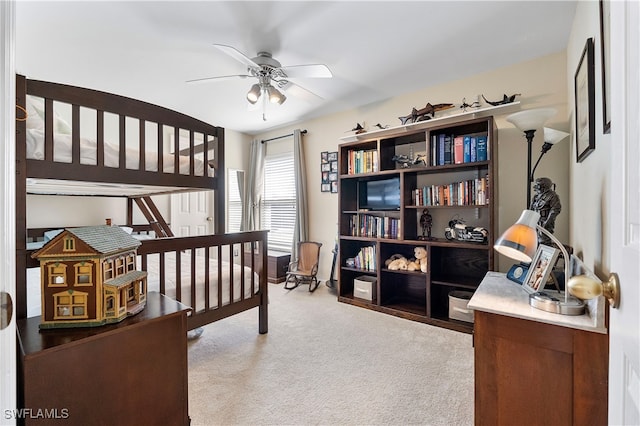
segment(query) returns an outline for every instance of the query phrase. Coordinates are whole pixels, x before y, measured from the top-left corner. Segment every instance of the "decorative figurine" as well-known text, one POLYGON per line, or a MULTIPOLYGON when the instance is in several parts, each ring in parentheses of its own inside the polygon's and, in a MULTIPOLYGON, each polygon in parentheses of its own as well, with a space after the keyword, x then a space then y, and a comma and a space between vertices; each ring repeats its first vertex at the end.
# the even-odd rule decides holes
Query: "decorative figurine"
POLYGON ((414 107, 409 115, 398 117, 403 125, 408 123, 412 123, 429 120, 434 117, 436 112, 448 109, 453 107, 455 105, 448 103, 442 103, 433 105, 428 102, 425 107, 419 110, 414 107))
POLYGON ((93 226, 64 229, 31 256, 40 260, 42 309, 40 328, 58 328, 91 327, 120 322, 128 316, 137 314, 145 308, 147 293, 147 272, 136 270, 137 250, 141 243, 118 226, 93 226))
POLYGON ((394 155, 391 160, 399 164, 400 164, 401 168, 408 168, 415 161, 406 155, 394 155))
POLYGON ((388 125, 384 125, 384 126, 379 123, 378 123, 374 126, 377 127, 382 130, 385 129, 386 129, 390 126, 388 125))
POLYGON ((420 218, 420 224, 422 228, 422 236, 419 237, 420 240, 432 240, 431 234, 432 226, 432 217, 429 213, 428 209, 424 209, 424 210, 420 218))
POLYGON ((516 96, 520 96, 522 95, 518 93, 510 96, 505 95, 504 93, 503 98, 501 101, 489 101, 482 95, 483 98, 485 102, 493 106, 495 106, 507 104, 514 102, 516 96))
MULTIPOLYGON (((551 233, 554 233, 556 216, 561 212, 561 205, 559 197, 555 191, 555 184, 547 177, 536 178, 534 185, 534 196, 531 201, 530 209, 540 213, 540 218, 538 224, 551 233)), ((539 243, 549 245, 553 244, 550 238, 541 232, 538 232, 539 243)))
POLYGON ((420 164, 423 166, 427 166, 426 157, 427 159, 426 154, 417 154, 416 158, 413 160, 413 164, 416 165, 420 164))
POLYGON ((366 131, 363 126, 359 123, 357 123, 356 127, 355 127, 350 130, 355 132, 355 134, 360 134, 366 132, 366 131))
POLYGON ((463 98, 462 103, 460 107, 461 108, 463 109, 463 112, 467 112, 467 108, 479 108, 480 106, 480 102, 476 100, 472 104, 468 104, 466 101, 466 98, 463 98))

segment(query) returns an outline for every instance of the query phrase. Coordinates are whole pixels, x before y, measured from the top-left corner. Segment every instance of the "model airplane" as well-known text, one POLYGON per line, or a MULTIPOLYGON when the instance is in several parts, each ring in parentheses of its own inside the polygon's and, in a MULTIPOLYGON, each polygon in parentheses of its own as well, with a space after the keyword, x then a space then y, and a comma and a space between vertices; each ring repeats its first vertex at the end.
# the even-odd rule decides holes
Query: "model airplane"
POLYGON ((366 131, 363 126, 359 123, 357 123, 356 127, 350 130, 355 132, 355 134, 360 134, 366 132, 366 131))
POLYGON ((437 104, 433 105, 428 102, 425 107, 419 110, 414 107, 409 115, 400 117, 399 118, 402 124, 413 123, 428 120, 434 117, 436 112, 448 109, 453 107, 453 104, 445 103, 437 104))
POLYGON ((511 103, 515 101, 516 96, 520 96, 522 95, 518 93, 510 96, 505 95, 504 93, 503 98, 501 101, 489 101, 482 95, 483 98, 485 102, 493 106, 495 106, 507 104, 511 103))

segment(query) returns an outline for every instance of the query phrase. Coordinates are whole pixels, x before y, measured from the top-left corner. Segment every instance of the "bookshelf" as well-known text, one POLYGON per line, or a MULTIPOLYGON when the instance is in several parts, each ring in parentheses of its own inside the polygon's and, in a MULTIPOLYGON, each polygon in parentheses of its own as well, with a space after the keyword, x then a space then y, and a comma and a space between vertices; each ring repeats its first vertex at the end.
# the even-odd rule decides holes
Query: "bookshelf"
POLYGON ((494 190, 497 186, 497 130, 492 116, 476 116, 462 115, 459 119, 433 120, 416 126, 359 134, 357 140, 349 139, 339 146, 339 260, 338 301, 400 317, 465 332, 473 331, 473 323, 449 318, 449 292, 462 290, 474 292, 486 273, 494 267, 493 243, 497 224, 497 198, 494 190), (487 243, 464 242, 445 238, 445 229, 453 218, 462 220, 469 226, 486 228, 488 234, 487 243), (384 262, 394 255, 400 254, 408 259, 413 258, 416 246, 427 250, 427 272, 388 269, 384 262), (363 277, 375 278, 375 297, 371 300, 354 297, 354 280, 363 277), (426 209, 432 218, 431 239, 424 239, 419 219, 426 209), (391 159, 402 155, 425 160, 406 168, 391 159), (364 252, 369 260, 365 268, 358 259, 364 252))

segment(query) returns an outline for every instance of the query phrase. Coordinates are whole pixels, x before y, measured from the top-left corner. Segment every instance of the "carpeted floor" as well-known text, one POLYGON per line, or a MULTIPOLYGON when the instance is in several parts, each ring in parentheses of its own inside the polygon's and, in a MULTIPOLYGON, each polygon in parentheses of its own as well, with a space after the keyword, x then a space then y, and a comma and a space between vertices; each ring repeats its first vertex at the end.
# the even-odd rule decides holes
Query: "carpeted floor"
POLYGON ((189 341, 189 409, 192 425, 422 425, 473 425, 473 352, 471 335, 448 330, 402 319, 337 302, 334 291, 323 284, 313 293, 309 293, 305 285, 289 292, 280 285, 269 285, 269 334, 258 334, 257 308, 207 326, 200 337, 189 341))

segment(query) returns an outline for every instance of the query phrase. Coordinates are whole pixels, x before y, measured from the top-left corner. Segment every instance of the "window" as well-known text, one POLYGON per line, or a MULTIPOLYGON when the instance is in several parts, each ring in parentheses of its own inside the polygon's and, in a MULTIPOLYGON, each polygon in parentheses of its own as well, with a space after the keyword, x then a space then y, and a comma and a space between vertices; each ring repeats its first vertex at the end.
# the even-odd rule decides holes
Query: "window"
POLYGON ((262 219, 262 228, 269 230, 268 237, 268 248, 274 250, 290 252, 293 238, 293 232, 295 223, 296 207, 293 152, 283 154, 269 155, 265 156, 264 175, 264 191, 261 211, 262 219))
POLYGON ((76 279, 75 285, 80 286, 92 286, 93 265, 89 263, 81 262, 81 263, 74 265, 75 269, 76 279))
POLYGON ((114 278, 114 266, 113 261, 112 259, 108 259, 103 262, 103 267, 104 281, 107 281, 113 278, 114 278))
POLYGON ((66 292, 54 294, 54 306, 55 308, 54 319, 72 319, 87 318, 87 297, 88 293, 78 292, 66 292))
POLYGON ((63 251, 74 251, 75 249, 75 239, 72 237, 65 237, 64 242, 64 247, 63 251))
POLYGON ((48 266, 48 285, 51 287, 55 287, 66 286, 66 264, 55 263, 48 266))

